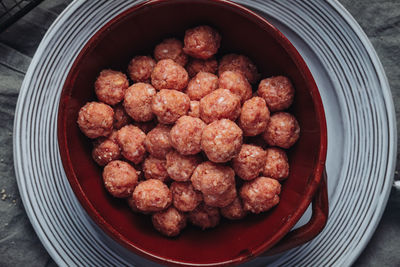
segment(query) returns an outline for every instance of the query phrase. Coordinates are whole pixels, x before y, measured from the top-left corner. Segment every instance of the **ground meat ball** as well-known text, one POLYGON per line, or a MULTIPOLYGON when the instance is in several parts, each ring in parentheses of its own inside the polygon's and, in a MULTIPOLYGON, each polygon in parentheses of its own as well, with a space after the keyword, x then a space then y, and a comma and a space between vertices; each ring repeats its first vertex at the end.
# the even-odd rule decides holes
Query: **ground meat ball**
POLYGON ((103 178, 105 186, 109 193, 113 195, 114 197, 123 198, 130 196, 134 190, 134 189, 138 182, 138 176, 136 170, 129 164, 124 161, 116 160, 112 161, 106 165, 103 171, 103 178))
POLYGON ((137 82, 146 82, 146 83, 150 82, 151 74, 156 64, 155 60, 148 56, 135 56, 130 62, 128 68, 128 74, 132 81, 137 82))
POLYGON ((288 177, 289 173, 289 164, 287 156, 285 151, 281 149, 277 148, 268 148, 266 151, 266 159, 264 168, 263 173, 264 176, 269 177, 276 179, 280 181, 285 179, 288 177))
POLYGON ((266 157, 266 152, 260 147, 253 145, 243 144, 238 155, 233 159, 232 164, 235 171, 238 176, 244 180, 251 180, 259 176, 259 175, 263 170, 265 165, 266 157))
POLYGON ((170 127, 162 124, 158 124, 157 127, 156 127, 149 132, 146 137, 145 144, 146 150, 154 157, 163 159, 165 158, 167 154, 172 148, 170 141, 170 127))
POLYGON ((129 116, 131 116, 135 121, 142 122, 150 121, 155 117, 152 111, 151 104, 153 99, 156 94, 156 90, 149 84, 143 83, 136 83, 129 87, 126 91, 123 104, 124 107, 129 116))
POLYGON ((92 151, 92 157, 97 164, 101 166, 105 166, 107 164, 112 161, 120 158, 121 154, 119 146, 115 141, 108 139, 103 139, 96 142, 95 141, 94 147, 92 151))
POLYGON ((103 136, 107 136, 112 133, 113 127, 113 119, 114 113, 113 109, 109 106, 105 104, 96 102, 89 102, 81 108, 79 112, 77 122, 81 131, 89 138, 95 138, 103 136))
POLYGON ((113 128, 115 129, 119 129, 126 125, 130 124, 131 123, 131 119, 127 113, 126 112, 124 108, 121 104, 118 104, 118 105, 114 107, 114 115, 113 128))
POLYGON ((242 103, 252 97, 252 88, 250 84, 242 73, 234 71, 226 71, 221 74, 220 74, 218 82, 220 88, 228 89, 229 90, 234 94, 238 95, 241 99, 242 103))
POLYGON ((117 138, 118 134, 118 130, 116 130, 114 129, 108 137, 108 139, 112 140, 113 141, 118 144, 117 138))
POLYGON ((239 197, 236 197, 232 203, 227 206, 220 209, 221 215, 226 218, 233 220, 236 220, 244 218, 246 216, 247 212, 244 210, 243 205, 239 197))
POLYGON ((110 105, 114 105, 118 103, 123 100, 125 91, 129 85, 126 75, 120 72, 111 70, 102 70, 95 83, 95 92, 97 97, 100 101, 110 105))
POLYGON ((226 162, 230 160, 236 156, 239 152, 242 145, 242 130, 233 122, 226 119, 213 122, 205 127, 203 131, 201 142, 201 147, 206 154, 209 160, 219 163, 226 162))
POLYGON ((171 89, 181 91, 187 87, 189 77, 186 71, 182 66, 170 59, 159 60, 153 71, 151 77, 151 82, 154 87, 158 90, 165 89, 171 89))
POLYGON ((168 90, 164 89, 159 91, 153 99, 152 105, 152 109, 153 113, 157 116, 158 122, 166 124, 172 124, 182 116, 187 114, 190 106, 190 101, 189 97, 185 94, 181 92, 174 90, 168 90))
POLYGON ((257 68, 253 62, 247 57, 242 55, 232 54, 228 54, 223 57, 219 63, 218 72, 219 75, 226 71, 236 71, 241 73, 246 77, 249 82, 249 83, 254 84, 259 80, 260 75, 258 72, 257 68))
POLYGON ((193 58, 190 59, 186 67, 186 69, 189 75, 189 77, 193 77, 199 72, 204 71, 202 72, 207 72, 215 74, 218 68, 218 63, 216 59, 212 57, 212 58, 205 60, 193 58))
POLYGON ((143 165, 143 169, 144 175, 147 180, 152 179, 156 179, 160 180, 164 183, 168 178, 168 174, 166 168, 166 160, 160 159, 154 158, 156 157, 149 156, 144 160, 143 165))
POLYGON ((220 216, 218 208, 208 206, 203 203, 200 203, 193 211, 189 212, 188 217, 189 220, 192 224, 201 228, 204 230, 208 228, 212 228, 218 225, 218 224, 220 220, 220 216))
POLYGON ((207 123, 211 123, 213 121, 223 119, 229 119, 233 121, 237 119, 240 114, 240 109, 241 105, 240 101, 240 97, 232 93, 226 89, 217 89, 200 100, 200 116, 203 121, 207 123))
POLYGON ((192 117, 199 118, 200 116, 200 102, 198 101, 190 101, 190 108, 188 114, 188 115, 192 117))
POLYGON ((288 108, 292 104, 294 97, 295 92, 294 88, 292 84, 288 78, 283 76, 277 76, 262 80, 259 85, 257 93, 261 97, 265 100, 270 111, 274 112, 283 110, 288 108))
POLYGON ((201 150, 201 142, 203 129, 207 126, 201 119, 188 116, 183 116, 178 119, 176 123, 172 128, 170 133, 170 137, 171 145, 180 153, 184 155, 193 155, 199 153, 201 150))
POLYGON ((300 135, 300 128, 298 123, 295 117, 288 113, 283 112, 279 112, 272 115, 269 122, 266 130, 263 134, 264 140, 271 146, 278 146, 287 149, 294 145, 298 139, 300 135))
POLYGON ((155 179, 150 179, 140 183, 135 189, 133 193, 133 198, 136 206, 140 211, 145 212, 155 212, 163 210, 171 204, 172 200, 172 195, 168 187, 164 183, 159 180, 155 179))
POLYGON ((243 205, 245 210, 250 212, 257 213, 263 212, 268 210, 279 203, 279 196, 281 189, 281 185, 277 180, 265 177, 259 177, 251 181, 245 183, 240 190, 240 196, 242 199, 243 205))
POLYGON ((154 50, 154 56, 157 61, 159 61, 165 59, 170 59, 182 66, 185 66, 188 60, 188 56, 183 52, 183 44, 180 40, 173 38, 169 38, 171 39, 166 39, 156 46, 154 50))
POLYGON ((219 33, 214 29, 206 25, 202 25, 191 29, 186 30, 184 40, 184 47, 183 49, 185 53, 195 58, 203 59, 207 59, 211 57, 216 54, 218 50, 220 45, 221 37, 219 33))
MULTIPOLYGON (((192 101, 193 100, 199 100, 210 93, 218 88, 218 77, 215 75, 211 73, 205 72, 199 72, 198 74, 189 81, 186 93, 192 101)), ((224 89, 228 89, 230 88, 226 88, 224 89)))
POLYGON ((242 107, 241 113, 239 117, 239 125, 242 129, 245 136, 255 136, 264 132, 267 126, 270 117, 270 113, 267 107, 265 102, 262 98, 258 97, 253 97, 245 102, 242 107))
POLYGON ((201 203, 202 199, 202 194, 199 192, 194 190, 193 185, 189 182, 173 182, 170 187, 171 193, 172 191, 173 204, 177 209, 183 212, 187 212, 191 211, 196 208, 199 203, 201 203))
POLYGON ((127 159, 131 161, 136 164, 138 164, 143 161, 146 151, 144 146, 144 142, 147 135, 137 127, 132 125, 128 125, 121 128, 118 132, 117 141, 120 146, 122 151, 122 155, 127 159))
POLYGON ((204 203, 210 206, 215 207, 224 207, 228 205, 233 202, 237 195, 235 184, 233 184, 227 191, 222 194, 203 194, 204 203))
POLYGON ((186 156, 181 154, 174 150, 166 154, 166 165, 167 171, 171 179, 178 181, 188 181, 190 178, 193 172, 197 166, 201 161, 201 157, 198 155, 194 155, 186 156))
POLYGON ((186 215, 171 206, 167 209, 153 214, 152 217, 152 222, 155 229, 164 235, 171 237, 176 236, 180 233, 180 231, 186 227, 186 223, 187 219, 186 215))

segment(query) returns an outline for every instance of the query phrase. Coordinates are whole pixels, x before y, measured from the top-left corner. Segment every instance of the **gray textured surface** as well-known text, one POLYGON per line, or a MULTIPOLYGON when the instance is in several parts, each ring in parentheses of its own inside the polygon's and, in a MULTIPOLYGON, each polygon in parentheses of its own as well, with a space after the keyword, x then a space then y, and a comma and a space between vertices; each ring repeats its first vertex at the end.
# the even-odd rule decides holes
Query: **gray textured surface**
MULTIPOLYGON (((55 265, 36 236, 27 218, 19 197, 13 166, 12 151, 12 132, 14 111, 21 83, 32 56, 46 30, 59 13, 64 9, 69 0, 47 0, 11 27, 5 32, 0 34, 0 200, 0 261, 0 266, 51 266, 55 265)), ((360 24, 372 42, 383 64, 391 86, 397 114, 400 114, 400 0, 339 0, 360 24)), ((392 190, 388 204, 382 219, 370 243, 357 261, 355 266, 400 266, 400 243, 398 239, 400 235, 400 191, 392 190)), ((395 179, 399 179, 397 172, 395 179)))

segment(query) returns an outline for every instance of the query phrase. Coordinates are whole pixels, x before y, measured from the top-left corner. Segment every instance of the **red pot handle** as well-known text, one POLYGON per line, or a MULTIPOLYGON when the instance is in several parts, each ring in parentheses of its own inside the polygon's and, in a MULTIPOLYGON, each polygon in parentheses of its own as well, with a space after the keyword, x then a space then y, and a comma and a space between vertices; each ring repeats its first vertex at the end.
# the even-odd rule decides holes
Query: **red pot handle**
POLYGON ((328 204, 327 182, 326 179, 326 171, 324 171, 321 183, 314 197, 312 204, 312 216, 309 222, 303 226, 294 230, 290 232, 273 247, 265 253, 268 255, 272 255, 283 252, 303 244, 311 240, 320 233, 325 226, 327 221, 329 211, 328 204))

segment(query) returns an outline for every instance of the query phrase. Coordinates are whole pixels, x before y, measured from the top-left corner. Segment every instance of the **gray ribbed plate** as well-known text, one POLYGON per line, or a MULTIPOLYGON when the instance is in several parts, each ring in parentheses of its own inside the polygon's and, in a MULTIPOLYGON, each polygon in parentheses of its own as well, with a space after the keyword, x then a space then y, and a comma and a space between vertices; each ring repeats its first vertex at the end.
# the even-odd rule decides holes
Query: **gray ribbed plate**
MULTIPOLYGON (((356 22, 337 1, 307 1, 281 0, 277 1, 238 1, 266 17, 290 39, 305 59, 319 87, 326 113, 328 129, 328 151, 327 166, 330 207, 330 216, 325 230, 310 243, 274 257, 259 257, 246 265, 323 266, 347 266, 354 262, 369 241, 383 213, 391 187, 395 167, 396 141, 395 115, 389 86, 382 67, 372 46, 356 22)), ((68 182, 62 166, 57 143, 57 110, 62 87, 74 59, 90 37, 109 20, 140 1, 76 1, 67 7, 50 28, 41 43, 28 70, 21 89, 16 110, 14 129, 14 162, 20 193, 28 215, 36 232, 53 259, 60 265, 77 266, 155 265, 125 249, 111 239, 96 226, 81 207, 68 182)), ((298 224, 304 224, 309 217, 309 210, 298 224)))

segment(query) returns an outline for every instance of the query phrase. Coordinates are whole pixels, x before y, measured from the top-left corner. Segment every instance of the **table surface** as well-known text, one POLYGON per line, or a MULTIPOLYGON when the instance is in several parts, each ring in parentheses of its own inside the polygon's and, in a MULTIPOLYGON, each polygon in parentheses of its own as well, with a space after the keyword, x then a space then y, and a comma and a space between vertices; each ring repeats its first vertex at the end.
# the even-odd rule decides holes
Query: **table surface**
MULTIPOLYGON (((0 266, 57 266, 41 244, 32 227, 27 217, 20 198, 14 172, 12 138, 14 112, 20 87, 27 69, 36 49, 49 26, 68 4, 71 0, 46 0, 5 31, 0 34, 0 200, 0 266)), ((397 119, 400 113, 400 0, 339 0, 343 4, 359 23, 366 33, 378 53, 386 72, 390 84, 395 106, 397 119)), ((400 266, 400 243, 398 238, 400 234, 400 189, 393 188, 386 208, 381 221, 369 244, 353 266, 400 266)), ((395 180, 399 180, 398 170, 400 166, 397 161, 395 180)))

